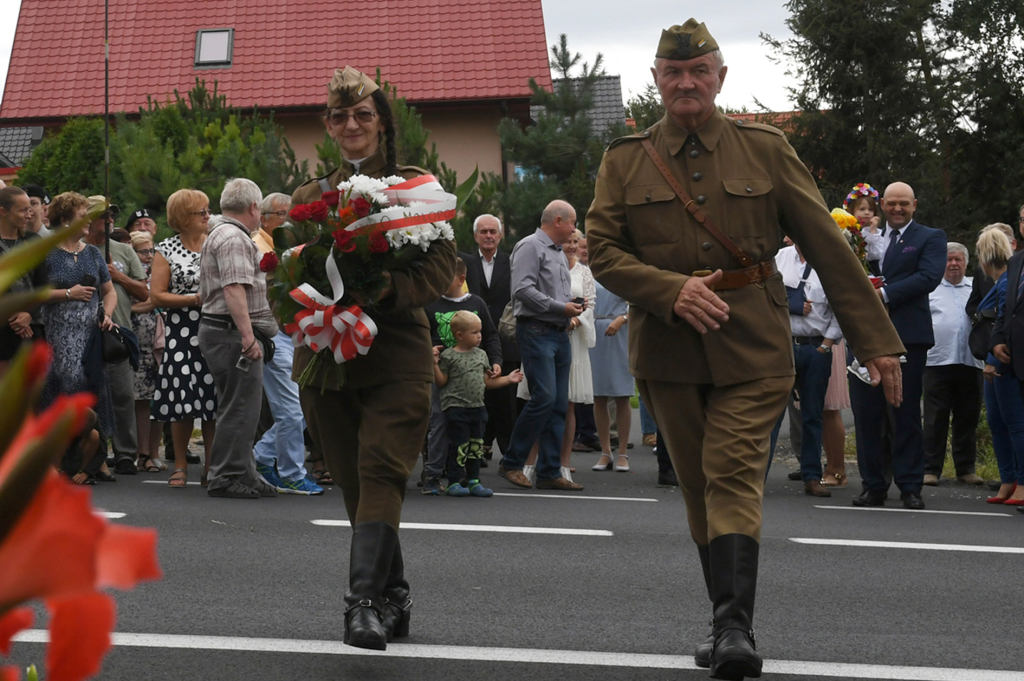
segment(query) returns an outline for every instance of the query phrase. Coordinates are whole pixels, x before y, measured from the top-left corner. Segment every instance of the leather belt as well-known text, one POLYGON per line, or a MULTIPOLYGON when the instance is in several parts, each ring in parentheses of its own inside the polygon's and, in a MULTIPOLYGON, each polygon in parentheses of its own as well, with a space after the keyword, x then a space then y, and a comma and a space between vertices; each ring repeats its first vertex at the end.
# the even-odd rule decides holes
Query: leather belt
POLYGON ((230 315, 203 314, 200 321, 201 324, 205 324, 215 328, 226 330, 237 330, 237 327, 230 315))
MULTIPOLYGON (((740 269, 723 271, 723 278, 711 288, 715 290, 733 290, 742 288, 750 284, 761 284, 769 278, 778 272, 774 260, 757 263, 752 266, 740 269)), ((694 272, 692 276, 709 276, 714 272, 710 270, 699 270, 694 272)))
POLYGON ((811 345, 818 346, 822 344, 824 340, 824 336, 793 336, 793 342, 797 345, 811 345))
POLYGON ((520 316, 516 318, 517 320, 517 324, 530 324, 545 327, 558 332, 565 332, 567 329, 567 325, 560 326, 551 322, 540 320, 534 317, 528 316, 520 316))

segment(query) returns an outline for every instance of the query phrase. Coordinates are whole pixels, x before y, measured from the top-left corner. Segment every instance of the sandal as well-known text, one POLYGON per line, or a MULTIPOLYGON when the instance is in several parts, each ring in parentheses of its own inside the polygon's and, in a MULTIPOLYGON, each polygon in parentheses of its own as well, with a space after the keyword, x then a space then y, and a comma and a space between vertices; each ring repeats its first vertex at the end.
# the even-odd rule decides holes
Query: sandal
POLYGON ((97 481, 95 478, 84 471, 81 471, 70 477, 71 482, 77 485, 96 485, 97 481))
POLYGON ((95 480, 102 482, 116 482, 117 480, 115 476, 101 470, 93 476, 95 480))
POLYGON ((175 469, 168 480, 169 487, 176 489, 185 489, 187 482, 187 470, 183 469, 175 469))
POLYGON ((847 476, 843 473, 834 473, 826 472, 821 481, 821 484, 825 487, 835 489, 845 489, 847 485, 847 476))
POLYGON ((160 473, 163 469, 155 461, 152 456, 144 455, 140 455, 137 464, 138 469, 147 473, 160 473))
POLYGON ((312 475, 318 485, 334 485, 335 483, 329 471, 326 468, 321 470, 313 470, 312 475))

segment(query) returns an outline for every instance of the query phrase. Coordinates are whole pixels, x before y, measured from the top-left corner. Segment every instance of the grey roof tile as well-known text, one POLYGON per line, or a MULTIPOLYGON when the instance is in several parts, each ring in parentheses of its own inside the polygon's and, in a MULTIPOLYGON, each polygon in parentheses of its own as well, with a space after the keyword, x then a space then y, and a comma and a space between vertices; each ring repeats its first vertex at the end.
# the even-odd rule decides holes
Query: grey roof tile
MULTIPOLYGON (((602 135, 606 132, 616 123, 625 123, 625 111, 622 99, 621 81, 619 75, 606 75, 598 78, 595 82, 593 92, 593 101, 590 114, 593 129, 596 134, 602 135)), ((536 120, 540 113, 542 107, 534 105, 531 109, 531 119, 536 120)), ((565 79, 553 79, 552 83, 556 86, 565 79)), ((574 84, 578 84, 582 79, 570 79, 574 84)))
POLYGON ((42 139, 43 127, 0 127, 0 167, 20 167, 29 156, 34 148, 42 139))

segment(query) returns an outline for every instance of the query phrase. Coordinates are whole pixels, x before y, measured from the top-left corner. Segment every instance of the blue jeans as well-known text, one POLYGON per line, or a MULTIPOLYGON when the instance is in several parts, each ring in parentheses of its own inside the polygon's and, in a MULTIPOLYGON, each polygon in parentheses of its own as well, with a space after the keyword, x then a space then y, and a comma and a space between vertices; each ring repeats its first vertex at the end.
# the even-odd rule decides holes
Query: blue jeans
MULTIPOLYGON (((804 482, 821 480, 823 475, 821 461, 823 426, 822 415, 825 395, 831 374, 832 359, 830 354, 824 354, 817 351, 816 346, 808 344, 794 344, 794 354, 796 373, 795 388, 799 396, 801 428, 801 448, 799 452, 801 475, 804 482)), ((785 412, 777 420, 771 436, 771 449, 772 455, 785 412)))
POLYGON ((1018 382, 1009 367, 1004 367, 1004 375, 995 377, 992 382, 985 381, 984 396, 988 420, 1001 483, 1024 485, 1024 404, 1018 382))
POLYGON ((521 318, 517 322, 516 339, 521 354, 523 371, 527 378, 531 397, 517 419, 508 449, 504 454, 502 465, 506 470, 521 470, 534 443, 539 440, 539 450, 536 468, 537 480, 551 480, 560 478, 560 452, 568 403, 568 384, 571 361, 571 348, 568 333, 521 318))
POLYGON ((657 433, 658 429, 653 417, 650 413, 641 397, 639 401, 641 406, 639 407, 640 413, 642 435, 643 434, 657 433))
POLYGON ((274 337, 275 349, 273 361, 263 367, 263 387, 275 422, 253 449, 257 463, 273 467, 276 460, 278 474, 284 481, 294 482, 307 476, 304 466, 305 450, 303 433, 305 426, 299 396, 298 386, 291 378, 294 349, 290 337, 281 331, 274 337))

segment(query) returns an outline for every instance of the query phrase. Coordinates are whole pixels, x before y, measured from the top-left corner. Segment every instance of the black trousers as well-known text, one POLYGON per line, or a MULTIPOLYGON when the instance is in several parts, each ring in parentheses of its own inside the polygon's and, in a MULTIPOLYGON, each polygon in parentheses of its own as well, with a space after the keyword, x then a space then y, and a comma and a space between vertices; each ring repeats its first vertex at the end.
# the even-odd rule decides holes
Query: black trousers
POLYGON ((940 476, 946 456, 947 438, 952 420, 952 433, 951 446, 956 475, 960 476, 975 473, 976 447, 975 439, 983 396, 983 378, 981 369, 961 364, 925 367, 923 377, 923 432, 925 447, 925 473, 940 476))
POLYGON ((485 407, 471 408, 453 408, 445 410, 449 448, 446 469, 446 476, 450 485, 466 480, 480 480, 480 461, 483 455, 483 435, 488 417, 488 413, 485 407))
MULTIPOLYGON (((519 411, 516 396, 517 384, 512 384, 500 388, 487 390, 485 394, 485 406, 489 415, 483 435, 483 442, 488 446, 496 440, 498 447, 502 454, 507 450, 511 436, 519 411)), ((520 368, 520 363, 508 361, 502 365, 503 376, 513 371, 520 368)))

